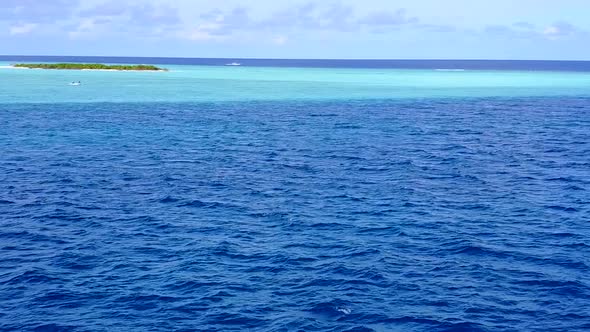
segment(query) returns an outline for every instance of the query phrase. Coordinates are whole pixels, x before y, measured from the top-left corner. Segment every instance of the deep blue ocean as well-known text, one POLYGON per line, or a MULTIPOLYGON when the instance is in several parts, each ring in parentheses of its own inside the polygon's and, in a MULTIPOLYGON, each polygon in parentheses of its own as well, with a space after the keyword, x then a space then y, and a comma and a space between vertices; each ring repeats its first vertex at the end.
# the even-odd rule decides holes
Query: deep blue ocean
MULTIPOLYGON (((55 99, 39 103, 32 92, 27 92, 35 102, 14 102, 15 94, 0 97, 0 331, 540 331, 590 331, 590 98, 586 96, 371 98, 333 98, 191 102, 66 102, 55 99)), ((27 79, 34 80, 41 71, 26 71, 27 79)), ((90 84, 95 74, 88 73, 83 82, 90 84)), ((25 77, 11 80, 25 87, 25 77)))
POLYGON ((452 60, 448 59, 416 60, 407 59, 397 60, 390 60, 386 59, 378 60, 348 59, 268 59, 246 58, 180 58, 158 57, 126 57, 104 56, 44 56, 0 55, 0 61, 9 62, 62 62, 95 63, 142 64, 220 66, 235 62, 245 66, 274 67, 313 68, 353 68, 376 69, 454 69, 477 70, 513 70, 536 71, 567 71, 590 72, 590 61, 564 61, 532 60, 452 60))

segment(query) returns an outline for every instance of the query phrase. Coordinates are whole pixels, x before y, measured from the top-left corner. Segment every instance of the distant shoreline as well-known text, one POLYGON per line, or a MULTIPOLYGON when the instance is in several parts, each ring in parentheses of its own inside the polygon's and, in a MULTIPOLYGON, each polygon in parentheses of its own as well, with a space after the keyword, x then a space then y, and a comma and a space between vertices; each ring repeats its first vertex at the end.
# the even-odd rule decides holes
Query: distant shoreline
POLYGON ((140 64, 153 64, 159 66, 179 66, 183 65, 200 66, 223 66, 232 62, 240 63, 245 67, 275 67, 298 68, 325 68, 368 69, 424 69, 428 70, 445 69, 462 69, 470 71, 478 70, 513 71, 590 72, 590 60, 527 60, 473 59, 281 59, 275 58, 269 59, 247 58, 238 57, 232 58, 152 57, 80 56, 44 56, 22 55, 0 55, 0 61, 8 63, 100 63, 129 65, 140 64))
POLYGON ((144 71, 155 72, 168 71, 168 69, 158 67, 151 65, 111 65, 87 63, 88 64, 80 63, 29 63, 20 63, 18 64, 13 64, 10 66, 14 68, 31 69, 65 70, 73 70, 96 71, 144 71))

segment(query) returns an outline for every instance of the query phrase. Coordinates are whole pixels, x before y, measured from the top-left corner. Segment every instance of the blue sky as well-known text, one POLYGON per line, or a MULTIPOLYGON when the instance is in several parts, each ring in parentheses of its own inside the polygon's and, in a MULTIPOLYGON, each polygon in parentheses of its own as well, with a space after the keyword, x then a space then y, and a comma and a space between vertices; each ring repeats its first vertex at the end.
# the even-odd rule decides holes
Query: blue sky
POLYGON ((350 0, 257 0, 253 1, 217 0, 0 0, 0 54, 39 55, 99 55, 208 57, 327 58, 446 59, 567 59, 590 60, 590 1, 586 0, 350 0))

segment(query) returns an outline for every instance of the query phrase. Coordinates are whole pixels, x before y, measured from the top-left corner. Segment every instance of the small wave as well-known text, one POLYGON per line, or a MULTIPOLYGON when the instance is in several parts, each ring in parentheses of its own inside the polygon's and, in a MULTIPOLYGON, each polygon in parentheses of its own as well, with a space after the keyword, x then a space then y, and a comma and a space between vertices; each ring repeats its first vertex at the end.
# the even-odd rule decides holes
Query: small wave
POLYGON ((201 208, 216 209, 220 208, 231 209, 240 209, 240 207, 232 204, 219 202, 207 202, 196 199, 191 201, 183 203, 178 205, 178 207, 184 207, 201 208))
POLYGON ((325 230, 329 230, 344 229, 352 227, 354 227, 348 224, 337 223, 331 222, 327 222, 325 223, 316 223, 311 225, 310 227, 316 229, 325 230))
POLYGON ((546 208, 553 210, 555 210, 567 212, 578 212, 578 209, 570 207, 566 207, 557 205, 552 205, 550 206, 546 206, 546 208))
POLYGON ((167 196, 159 200, 159 202, 164 203, 174 203, 179 201, 179 199, 169 196, 167 196))
POLYGON ((364 326, 357 326, 350 329, 345 330, 344 332, 376 332, 376 330, 369 328, 368 328, 364 326))
POLYGON ((346 123, 342 123, 340 124, 336 124, 334 127, 334 129, 362 129, 363 127, 359 125, 352 124, 346 123))
POLYGON ((78 328, 74 326, 59 325, 57 324, 42 324, 44 325, 39 325, 33 328, 32 331, 35 332, 67 332, 74 331, 78 328))
POLYGON ((349 306, 345 301, 338 300, 334 300, 334 301, 319 303, 310 308, 309 311, 315 314, 328 317, 333 317, 350 315, 352 313, 352 309, 349 306))
POLYGON ((311 117, 337 117, 338 115, 339 114, 329 113, 316 113, 308 115, 311 117))
POLYGON ((221 284, 217 282, 207 282, 203 281, 203 282, 195 280, 183 280, 181 281, 176 281, 172 283, 165 286, 167 288, 174 291, 179 291, 183 293, 187 292, 190 293, 201 289, 205 289, 217 286, 221 284))
POLYGON ((27 284, 25 285, 34 284, 49 284, 53 282, 61 281, 63 280, 55 277, 49 276, 47 271, 41 270, 30 270, 25 272, 7 281, 7 283, 11 285, 16 285, 27 284))
POLYGON ((443 244, 444 249, 439 249, 439 252, 444 253, 458 254, 476 256, 488 257, 505 258, 510 256, 510 254, 505 252, 481 246, 473 245, 468 243, 458 242, 452 242, 447 244, 443 244))
POLYGON ((574 185, 570 185, 564 188, 567 190, 578 191, 586 191, 586 189, 582 187, 574 185))
POLYGON ((211 325, 234 326, 239 326, 241 330, 246 329, 250 329, 255 328, 266 322, 262 319, 249 316, 227 313, 222 313, 220 314, 213 314, 208 316, 206 323, 211 325))
POLYGON ((311 166, 306 164, 300 165, 302 164, 283 164, 282 166, 285 168, 297 170, 312 173, 314 173, 314 168, 311 166))
POLYGON ((555 178, 551 178, 547 179, 547 181, 564 182, 568 183, 573 182, 577 182, 579 181, 572 177, 559 177, 555 178))

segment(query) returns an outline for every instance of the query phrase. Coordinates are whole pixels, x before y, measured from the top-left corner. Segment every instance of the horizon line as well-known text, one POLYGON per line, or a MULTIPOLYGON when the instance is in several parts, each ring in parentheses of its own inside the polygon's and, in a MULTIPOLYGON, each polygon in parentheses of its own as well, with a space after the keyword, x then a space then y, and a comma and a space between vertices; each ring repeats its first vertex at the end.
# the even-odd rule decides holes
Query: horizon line
POLYGON ((575 60, 569 59, 570 60, 542 59, 496 59, 474 58, 299 58, 249 57, 199 57, 177 56, 140 56, 118 55, 30 55, 18 54, 14 55, 8 54, 1 54, 0 57, 77 57, 100 58, 151 58, 174 59, 208 59, 231 60, 279 60, 302 61, 523 61, 521 62, 530 61, 561 62, 590 62, 590 59, 584 60, 579 59, 575 60))

